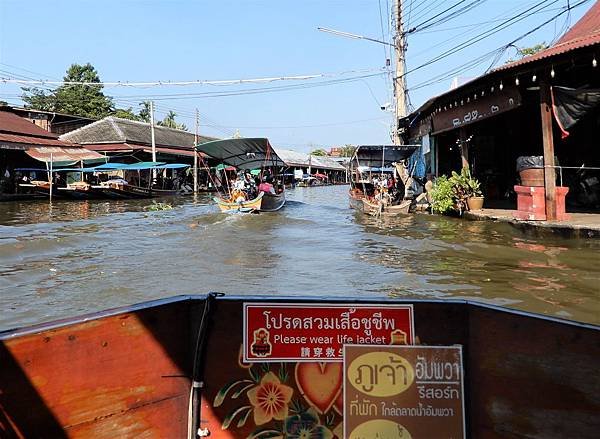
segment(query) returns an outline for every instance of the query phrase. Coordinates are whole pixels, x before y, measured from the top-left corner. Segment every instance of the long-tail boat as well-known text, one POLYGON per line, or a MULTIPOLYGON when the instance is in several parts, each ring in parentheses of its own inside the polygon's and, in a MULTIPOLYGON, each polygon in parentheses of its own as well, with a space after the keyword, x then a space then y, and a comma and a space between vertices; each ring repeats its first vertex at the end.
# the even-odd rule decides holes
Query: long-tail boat
POLYGON ((275 152, 266 138, 238 138, 213 141, 199 144, 196 149, 221 162, 242 171, 257 170, 259 178, 268 175, 272 176, 275 193, 271 193, 259 191, 251 199, 240 192, 235 191, 231 188, 225 172, 223 179, 226 183, 222 185, 223 193, 215 197, 215 201, 222 212, 251 212, 255 211, 270 212, 280 210, 285 204, 285 188, 283 174, 284 162, 275 152))
POLYGON ((350 162, 351 184, 349 192, 349 201, 350 207, 374 216, 385 215, 407 214, 411 203, 403 200, 394 203, 381 200, 375 198, 375 187, 372 181, 373 176, 394 174, 393 164, 403 161, 412 155, 419 145, 362 145, 357 147, 350 162))
MULTIPOLYGON (((600 327, 463 300, 351 300, 307 298, 224 297, 214 294, 174 297, 0 333, 0 436, 4 438, 199 438, 232 438, 302 437, 298 433, 314 433, 314 437, 343 437, 343 370, 340 362, 329 362, 346 336, 347 328, 369 324, 370 338, 360 332, 369 343, 379 344, 376 331, 391 308, 410 308, 412 343, 422 346, 461 346, 464 393, 464 438, 597 438, 600 427, 600 327), (321 334, 324 345, 335 345, 336 349, 301 349, 301 337, 321 334), (268 361, 266 357, 297 347, 303 358, 268 361), (281 338, 276 332, 289 327, 302 328, 298 337, 281 338), (322 309, 337 308, 337 319, 318 319, 322 309), (365 320, 352 317, 370 309, 365 320), (325 340, 327 333, 335 333, 337 340, 325 340)), ((394 331, 392 342, 407 343, 406 333, 394 331)))

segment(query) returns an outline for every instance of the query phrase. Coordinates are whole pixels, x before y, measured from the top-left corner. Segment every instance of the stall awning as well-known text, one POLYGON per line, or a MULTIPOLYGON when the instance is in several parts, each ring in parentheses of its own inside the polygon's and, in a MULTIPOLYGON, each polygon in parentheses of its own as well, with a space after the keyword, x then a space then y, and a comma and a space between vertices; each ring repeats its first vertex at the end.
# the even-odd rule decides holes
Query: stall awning
POLYGON ((94 151, 91 151, 84 148, 54 147, 45 147, 39 146, 37 147, 29 147, 25 152, 31 157, 39 161, 47 163, 52 162, 53 165, 66 166, 80 162, 89 163, 102 162, 108 160, 105 156, 94 151))
MULTIPOLYGON (((193 149, 182 149, 170 148, 161 146, 157 146, 156 149, 157 153, 179 156, 189 157, 193 157, 194 153, 193 149)), ((151 146, 144 146, 143 149, 146 152, 152 152, 151 146)), ((199 151, 199 155, 202 157, 209 157, 205 154, 199 151)))

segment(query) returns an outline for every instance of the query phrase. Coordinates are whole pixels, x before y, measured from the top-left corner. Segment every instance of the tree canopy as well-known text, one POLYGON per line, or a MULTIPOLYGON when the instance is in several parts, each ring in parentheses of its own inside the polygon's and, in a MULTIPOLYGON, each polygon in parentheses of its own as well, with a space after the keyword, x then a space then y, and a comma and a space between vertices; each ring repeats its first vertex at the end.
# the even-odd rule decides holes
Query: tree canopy
POLYGON ((357 147, 353 145, 347 144, 339 149, 341 149, 341 157, 352 157, 357 147))
POLYGON ((310 154, 314 156, 327 156, 327 152, 323 149, 316 149, 312 151, 311 152, 310 154))
MULTIPOLYGON (((88 63, 84 65, 73 64, 68 68, 63 79, 64 84, 51 91, 36 87, 23 87, 22 99, 25 103, 25 107, 37 110, 63 113, 72 115, 99 119, 108 116, 112 116, 149 123, 151 119, 150 114, 150 101, 144 101, 139 104, 140 108, 137 115, 132 108, 116 108, 111 97, 104 94, 100 77, 95 67, 88 63), (68 84, 73 82, 82 84, 68 84)), ((177 115, 174 111, 170 111, 158 125, 183 130, 187 129, 184 123, 179 123, 174 119, 177 115)))
POLYGON ((91 64, 89 63, 83 65, 73 64, 68 68, 63 79, 65 83, 50 92, 39 88, 23 88, 22 100, 26 103, 26 107, 46 111, 52 111, 86 117, 99 118, 115 113, 115 109, 112 99, 104 94, 99 74, 91 64), (67 84, 70 82, 82 82, 86 84, 67 84))
POLYGON ((163 120, 158 122, 158 125, 181 130, 187 130, 187 127, 183 124, 177 123, 175 119, 177 115, 174 111, 170 110, 163 120))

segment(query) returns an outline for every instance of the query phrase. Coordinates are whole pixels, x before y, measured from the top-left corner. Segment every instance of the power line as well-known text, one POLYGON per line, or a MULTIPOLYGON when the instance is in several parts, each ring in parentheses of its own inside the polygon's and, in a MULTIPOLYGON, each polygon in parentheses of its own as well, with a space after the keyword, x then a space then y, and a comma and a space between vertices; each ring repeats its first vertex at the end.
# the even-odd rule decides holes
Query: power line
POLYGON ((421 83, 411 88, 414 89, 422 88, 452 76, 463 71, 469 70, 471 68, 482 63, 488 58, 494 55, 496 56, 495 60, 485 72, 489 71, 508 47, 510 47, 522 39, 530 35, 562 15, 567 12, 591 0, 583 0, 567 9, 562 11, 540 24, 504 45, 479 57, 452 70, 444 73, 421 83))
POLYGON ((381 71, 381 68, 375 69, 352 70, 343 72, 331 73, 325 73, 302 75, 258 78, 225 80, 206 80, 174 81, 168 80, 164 81, 142 82, 131 82, 127 81, 105 82, 67 81, 27 80, 7 78, 0 78, 0 82, 7 83, 15 83, 25 85, 55 85, 59 86, 72 85, 114 87, 153 87, 176 86, 209 85, 232 85, 245 84, 268 83, 284 81, 301 81, 322 78, 341 76, 358 73, 365 73, 377 71, 381 71))
MULTIPOLYGON (((532 15, 531 13, 529 14, 514 16, 500 24, 477 35, 459 44, 426 62, 408 70, 405 74, 412 73, 435 63, 469 47, 480 41, 493 35, 516 23, 521 21, 532 15)), ((529 12, 540 7, 550 0, 543 0, 524 12, 529 12)), ((551 4, 555 3, 560 0, 553 0, 551 4)), ((565 12, 564 11, 554 17, 555 18, 565 12)), ((585 2, 590 0, 582 0, 585 2)))
MULTIPOLYGON (((494 17, 491 21, 493 23, 500 21, 504 22, 508 19, 520 16, 526 12, 532 6, 537 4, 538 0, 535 0, 527 5, 523 9, 521 4, 515 8, 512 8, 494 17)), ((457 37, 466 37, 475 33, 478 29, 466 32, 461 32, 445 40, 440 46, 444 46, 455 43, 458 39, 457 37)), ((440 45, 433 45, 426 49, 413 55, 413 59, 433 50, 438 49, 440 45)), ((554 8, 550 9, 546 7, 538 10, 534 13, 536 14, 552 10, 563 9, 561 8, 554 8)), ((435 31, 425 31, 422 33, 436 32, 435 31)), ((414 36, 420 33, 415 34, 411 34, 414 36)), ((484 22, 480 24, 488 24, 484 22)), ((535 14, 531 13, 530 16, 535 14)))
POLYGON ((417 31, 426 29, 444 21, 448 21, 463 13, 467 12, 483 0, 473 0, 468 4, 464 7, 445 16, 443 15, 448 12, 466 2, 468 0, 460 0, 460 1, 442 11, 426 20, 416 25, 411 29, 408 30, 408 33, 412 33, 417 31), (438 20, 434 19, 438 18, 438 20))

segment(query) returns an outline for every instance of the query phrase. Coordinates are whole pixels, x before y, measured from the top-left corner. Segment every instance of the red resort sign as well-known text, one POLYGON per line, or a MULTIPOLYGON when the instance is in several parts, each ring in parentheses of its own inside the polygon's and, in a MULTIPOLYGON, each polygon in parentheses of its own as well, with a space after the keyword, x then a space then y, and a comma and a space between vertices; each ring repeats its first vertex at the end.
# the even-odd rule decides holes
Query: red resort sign
POLYGON ((414 329, 413 324, 413 306, 393 304, 376 306, 365 304, 316 304, 312 305, 291 303, 281 304, 245 303, 243 319, 243 360, 247 362, 316 361, 339 362, 343 361, 343 344, 366 344, 389 345, 413 344, 414 329))

